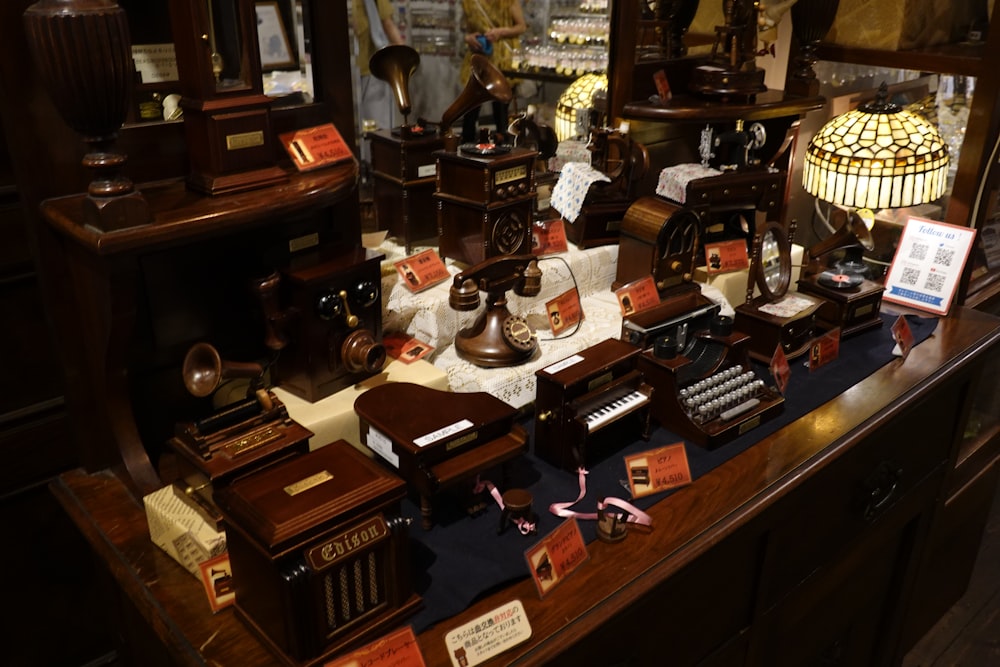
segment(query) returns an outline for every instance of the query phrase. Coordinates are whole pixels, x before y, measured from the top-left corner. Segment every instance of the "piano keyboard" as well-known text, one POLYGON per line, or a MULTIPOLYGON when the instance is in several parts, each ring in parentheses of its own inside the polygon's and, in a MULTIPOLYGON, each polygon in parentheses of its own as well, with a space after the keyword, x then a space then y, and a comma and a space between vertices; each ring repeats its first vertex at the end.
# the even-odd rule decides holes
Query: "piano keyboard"
POLYGON ((760 404, 759 396, 764 387, 764 382, 758 378, 752 370, 746 370, 740 363, 679 390, 679 399, 686 414, 695 422, 702 423, 718 418, 724 421, 735 418, 760 404))
POLYGON ((619 397, 587 413, 583 419, 587 426, 589 432, 592 432, 649 402, 648 394, 635 390, 619 397))

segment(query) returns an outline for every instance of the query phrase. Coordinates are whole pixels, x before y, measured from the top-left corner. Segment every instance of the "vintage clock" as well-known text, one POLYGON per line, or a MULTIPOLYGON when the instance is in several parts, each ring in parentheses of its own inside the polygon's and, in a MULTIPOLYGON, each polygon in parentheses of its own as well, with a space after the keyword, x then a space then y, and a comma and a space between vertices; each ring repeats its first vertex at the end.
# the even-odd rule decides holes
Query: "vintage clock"
POLYGON ((276 164, 274 139, 270 119, 270 98, 264 95, 254 2, 250 0, 170 0, 170 12, 182 99, 180 104, 183 114, 190 161, 188 184, 193 189, 212 195, 246 190, 280 182, 288 177, 276 164))

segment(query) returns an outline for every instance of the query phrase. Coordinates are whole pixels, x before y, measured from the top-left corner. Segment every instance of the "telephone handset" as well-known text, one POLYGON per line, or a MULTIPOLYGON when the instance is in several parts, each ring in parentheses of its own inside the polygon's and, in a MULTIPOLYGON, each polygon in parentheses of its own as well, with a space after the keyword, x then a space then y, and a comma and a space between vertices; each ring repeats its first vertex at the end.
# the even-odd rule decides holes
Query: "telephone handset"
POLYGON ((449 296, 449 305, 457 311, 475 311, 480 305, 480 290, 487 293, 486 309, 471 326, 457 332, 455 343, 458 355, 476 365, 487 367, 501 367, 515 365, 528 361, 537 351, 537 340, 534 332, 524 317, 511 314, 507 307, 507 291, 513 289, 519 296, 536 296, 540 290, 541 273, 535 256, 529 254, 497 256, 486 260, 456 275, 449 296))

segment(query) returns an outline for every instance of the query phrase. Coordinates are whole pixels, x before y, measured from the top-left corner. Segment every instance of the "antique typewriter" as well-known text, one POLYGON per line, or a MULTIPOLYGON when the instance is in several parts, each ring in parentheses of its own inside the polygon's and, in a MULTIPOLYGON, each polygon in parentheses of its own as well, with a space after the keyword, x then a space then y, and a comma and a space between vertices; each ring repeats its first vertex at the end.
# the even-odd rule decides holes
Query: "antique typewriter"
POLYGON ((671 336, 662 336, 638 358, 637 367, 654 391, 654 399, 650 406, 651 420, 699 445, 712 449, 726 443, 779 414, 783 409, 784 397, 757 376, 750 364, 748 352, 749 336, 734 330, 732 317, 716 315, 707 330, 697 332, 683 349, 671 336))
POLYGON ((571 471, 587 465, 638 437, 649 438, 649 419, 646 407, 650 404, 652 389, 635 367, 642 348, 617 339, 608 339, 536 372, 535 431, 534 454, 554 465, 571 471))
POLYGON ((526 430, 514 421, 517 414, 516 408, 485 392, 454 393, 405 382, 391 382, 371 388, 356 399, 354 407, 359 419, 361 442, 396 470, 420 498, 423 529, 432 528, 433 498, 446 488, 468 482, 471 490, 476 476, 527 451, 528 436, 526 430))

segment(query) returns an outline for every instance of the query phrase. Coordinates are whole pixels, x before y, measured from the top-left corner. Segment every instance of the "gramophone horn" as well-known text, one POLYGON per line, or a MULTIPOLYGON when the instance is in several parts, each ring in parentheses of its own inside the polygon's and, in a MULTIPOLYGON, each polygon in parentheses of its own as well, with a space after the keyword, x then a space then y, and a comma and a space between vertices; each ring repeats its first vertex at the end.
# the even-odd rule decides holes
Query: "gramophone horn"
POLYGON ((391 44, 378 50, 370 57, 369 66, 372 75, 388 83, 393 91, 398 108, 405 118, 411 112, 411 105, 408 89, 409 78, 417 68, 420 62, 419 53, 413 48, 407 45, 397 44, 391 44))
POLYGON ((506 103, 511 101, 513 94, 509 83, 504 75, 484 56, 480 54, 473 54, 471 61, 471 75, 465 88, 446 110, 443 115, 440 126, 442 132, 450 135, 452 124, 469 110, 488 101, 495 101, 506 103))
POLYGON ((808 252, 810 258, 818 258, 836 250, 859 245, 868 250, 873 250, 874 242, 871 232, 864 219, 855 212, 851 211, 846 222, 830 237, 809 248, 808 252))
POLYGON ((213 346, 207 343, 202 342, 194 345, 189 349, 185 357, 182 368, 182 375, 185 386, 190 393, 197 397, 205 397, 211 395, 219 386, 223 380, 239 377, 256 377, 262 375, 264 369, 259 363, 223 361, 218 352, 213 346))

